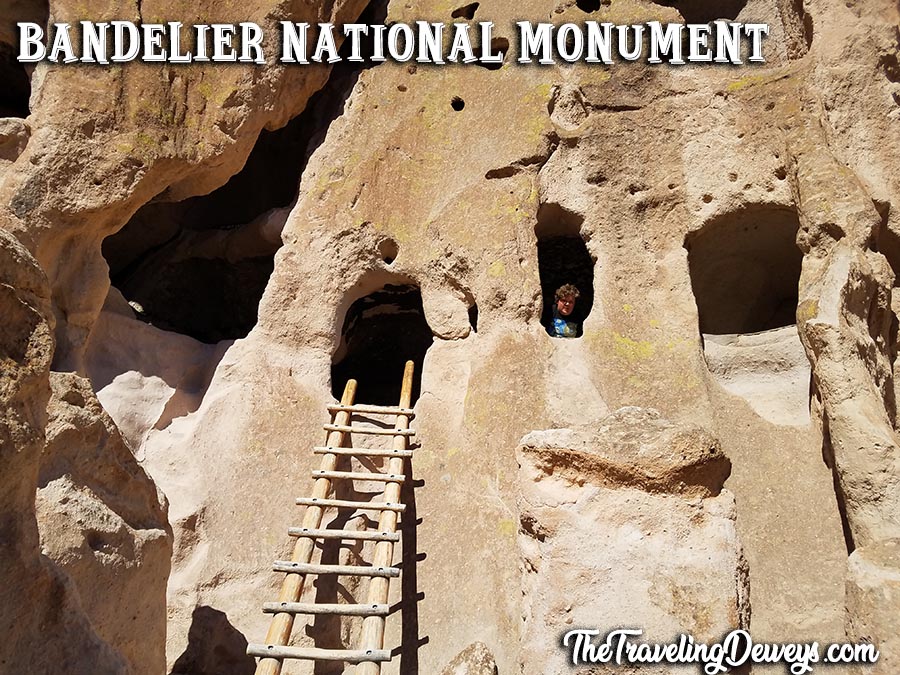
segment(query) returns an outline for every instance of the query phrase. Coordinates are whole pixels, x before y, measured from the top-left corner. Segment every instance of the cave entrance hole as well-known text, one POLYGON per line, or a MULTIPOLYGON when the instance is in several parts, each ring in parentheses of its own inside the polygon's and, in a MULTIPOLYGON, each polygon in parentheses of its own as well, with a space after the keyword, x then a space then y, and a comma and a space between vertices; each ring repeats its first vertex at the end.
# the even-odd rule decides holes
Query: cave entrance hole
POLYGON ((796 243, 799 221, 795 211, 786 207, 752 207, 720 217, 686 239, 691 284, 698 308, 700 333, 719 335, 756 333, 795 324, 802 253, 796 243))
POLYGON ((340 401, 347 380, 356 379, 358 383, 356 398, 360 403, 396 406, 399 401, 404 365, 408 359, 415 363, 412 399, 413 405, 420 394, 422 371, 425 354, 433 342, 432 332, 425 319, 420 289, 413 284, 402 283, 394 285, 389 284, 353 302, 348 309, 343 324, 340 342, 332 360, 332 394, 340 401))
POLYGON ((585 241, 580 232, 583 218, 555 204, 543 204, 539 210, 535 232, 537 239, 538 263, 543 305, 541 323, 552 335, 556 290, 566 284, 573 284, 580 292, 573 311, 568 320, 577 324, 579 338, 582 334, 583 323, 592 310, 594 295, 594 260, 588 251, 585 241))

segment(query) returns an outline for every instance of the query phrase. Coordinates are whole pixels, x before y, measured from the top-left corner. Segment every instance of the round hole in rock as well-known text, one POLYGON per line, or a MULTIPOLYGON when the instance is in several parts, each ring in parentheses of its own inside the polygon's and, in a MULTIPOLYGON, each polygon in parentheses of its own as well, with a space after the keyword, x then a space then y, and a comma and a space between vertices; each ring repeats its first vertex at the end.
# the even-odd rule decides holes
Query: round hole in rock
POLYGON ((753 206, 717 218, 686 239, 691 283, 698 308, 700 331, 705 334, 741 334, 754 333, 794 324, 798 299, 798 287, 803 255, 795 243, 800 221, 792 209, 769 206, 753 206))
POLYGON ((601 0, 576 0, 576 6, 582 11, 586 13, 591 13, 595 12, 599 10, 601 6, 601 0))
POLYGON ((463 99, 455 95, 451 100, 451 107, 456 111, 461 111, 465 107, 465 103, 463 99))
POLYGON ((340 401, 347 379, 356 379, 358 383, 356 401, 360 403, 386 405, 398 405, 405 361, 412 360, 415 364, 412 398, 414 404, 420 393, 422 367, 426 352, 433 342, 432 332, 425 320, 421 293, 417 286, 405 285, 388 285, 353 302, 348 309, 343 324, 340 343, 334 356, 331 373, 333 395, 340 401))
POLYGON ((538 262, 543 304, 541 323, 550 334, 553 324, 553 311, 556 303, 555 294, 557 289, 566 284, 574 284, 580 293, 569 320, 577 324, 579 337, 582 333, 583 323, 592 310, 594 291, 594 262, 580 233, 582 217, 554 204, 543 204, 538 211, 538 222, 535 228, 537 238, 538 262))
POLYGON ((396 259, 399 253, 399 245, 392 239, 385 239, 378 243, 378 250, 383 262, 387 265, 391 265, 396 259))

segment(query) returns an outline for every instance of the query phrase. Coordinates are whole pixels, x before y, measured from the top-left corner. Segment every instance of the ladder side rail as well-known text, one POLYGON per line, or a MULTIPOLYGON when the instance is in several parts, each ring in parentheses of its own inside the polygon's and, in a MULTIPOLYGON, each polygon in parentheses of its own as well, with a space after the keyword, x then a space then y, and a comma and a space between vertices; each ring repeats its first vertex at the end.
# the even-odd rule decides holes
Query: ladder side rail
MULTIPOLYGON (((270 645, 285 646, 290 641, 295 615, 287 612, 280 612, 273 615, 265 642, 270 645)), ((304 586, 305 575, 300 573, 286 573, 277 602, 299 602, 304 586)), ((311 561, 315 546, 315 539, 300 538, 295 541, 291 562, 307 563, 311 561)), ((257 665, 256 675, 280 675, 283 661, 278 657, 261 657, 257 665)), ((302 526, 308 529, 318 529, 323 521, 324 507, 308 505, 305 511, 302 526)), ((331 478, 318 478, 315 482, 313 490, 313 498, 326 499, 331 489, 331 478)), ((340 405, 351 406, 354 402, 357 385, 355 380, 349 379, 345 387, 340 405)), ((325 446, 340 447, 344 443, 345 431, 335 430, 329 432, 325 446)), ((334 471, 337 465, 337 454, 325 454, 322 459, 321 470, 334 471)), ((333 423, 338 426, 348 425, 350 420, 350 412, 338 410, 333 423)))
MULTIPOLYGON (((362 649, 376 651, 383 649, 386 617, 380 616, 370 616, 363 620, 360 644, 362 649)), ((390 578, 371 578, 368 589, 367 604, 384 604, 388 602, 390 578)), ((407 360, 404 370, 399 407, 403 409, 409 409, 411 404, 414 363, 407 360)), ((390 541, 376 542, 372 565, 390 567, 393 561, 394 543, 390 541)), ((399 514, 394 511, 383 511, 380 516, 378 532, 395 532, 399 514)), ((401 482, 386 483, 382 499, 386 502, 399 502, 401 498, 401 482)), ((380 675, 381 669, 380 662, 361 662, 354 671, 359 675, 380 675)), ((404 470, 404 459, 400 457, 390 457, 388 469, 389 473, 402 474, 404 470)), ((408 434, 394 435, 392 448, 396 450, 405 450, 407 446, 408 434)), ((410 417, 399 413, 396 418, 396 429, 405 431, 409 429, 410 417)))

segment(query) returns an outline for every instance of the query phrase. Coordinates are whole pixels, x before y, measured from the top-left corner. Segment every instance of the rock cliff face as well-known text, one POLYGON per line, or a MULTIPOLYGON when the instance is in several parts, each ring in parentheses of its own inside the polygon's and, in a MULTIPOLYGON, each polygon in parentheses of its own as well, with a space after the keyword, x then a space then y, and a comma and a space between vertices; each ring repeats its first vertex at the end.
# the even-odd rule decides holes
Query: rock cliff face
MULTIPOLYGON (((266 634, 260 604, 275 595, 271 561, 283 555, 296 497, 305 494, 327 402, 354 376, 366 402, 393 402, 396 360, 418 359, 412 537, 404 539, 403 619, 388 621, 387 645, 400 651, 389 672, 551 672, 562 653, 556 635, 570 613, 582 621, 640 621, 661 634, 682 629, 705 635, 743 624, 759 641, 873 639, 890 673, 900 657, 889 633, 898 612, 893 544, 900 535, 900 449, 896 430, 897 272, 900 268, 900 83, 897 4, 888 0, 761 0, 472 3, 252 0, 240 3, 13 1, 0 11, 0 309, 0 443, 4 589, 0 669, 21 673, 25 664, 68 672, 252 673, 244 646, 266 634), (16 21, 44 21, 255 21, 274 37, 280 22, 494 21, 498 48, 514 51, 515 21, 705 22, 719 18, 770 23, 764 66, 571 65, 433 66, 389 63, 324 66, 131 64, 107 68, 42 63, 26 69, 9 57, 16 21), (567 281, 579 286, 578 339, 552 340, 545 331, 556 286, 567 281), (583 578, 612 599, 602 617, 579 585, 583 578), (633 563, 644 586, 621 591, 633 563)), ((297 644, 339 644, 353 631, 299 630, 297 644)))

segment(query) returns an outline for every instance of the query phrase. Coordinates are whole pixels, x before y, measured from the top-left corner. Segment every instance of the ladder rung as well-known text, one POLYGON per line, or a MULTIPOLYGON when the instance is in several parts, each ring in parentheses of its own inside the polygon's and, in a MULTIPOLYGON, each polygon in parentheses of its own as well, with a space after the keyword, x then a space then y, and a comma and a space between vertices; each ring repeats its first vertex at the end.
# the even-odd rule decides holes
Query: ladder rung
POLYGON ((402 512, 406 508, 404 504, 387 502, 362 502, 350 500, 309 498, 296 498, 295 504, 305 506, 313 506, 343 508, 348 508, 362 510, 385 511, 393 511, 402 512))
POLYGON ((335 404, 328 406, 328 410, 332 412, 339 412, 343 411, 347 412, 365 414, 381 414, 404 415, 413 418, 415 414, 413 409, 390 406, 367 405, 361 404, 347 405, 335 404))
POLYGON ((405 477, 401 474, 385 474, 370 472, 349 472, 339 471, 313 470, 311 475, 315 478, 347 479, 352 480, 366 480, 386 482, 396 482, 400 483, 404 482, 405 477))
POLYGON ((395 542, 400 540, 400 534, 395 532, 366 531, 358 530, 314 529, 298 527, 293 527, 289 529, 289 536, 301 537, 331 539, 363 540, 376 541, 391 541, 395 542))
POLYGON ((413 451, 409 450, 383 449, 353 448, 322 447, 313 447, 314 454, 328 454, 358 456, 382 456, 413 457, 413 451))
POLYGON ((303 648, 264 644, 250 644, 247 648, 247 654, 254 657, 284 659, 296 659, 330 661, 341 661, 349 663, 376 662, 386 662, 391 660, 390 650, 346 650, 311 648, 303 648))
POLYGON ((279 572, 310 574, 333 574, 349 576, 398 577, 401 571, 396 567, 353 566, 322 564, 314 564, 286 561, 275 561, 273 567, 274 571, 279 572))
POLYGON ((374 604, 370 605, 356 604, 324 604, 277 602, 272 602, 263 604, 263 613, 280 613, 322 615, 371 616, 387 616, 390 612, 390 606, 386 604, 374 604))
POLYGON ((416 432, 411 429, 405 429, 395 428, 391 429, 375 427, 360 427, 341 425, 329 424, 325 424, 323 428, 327 431, 335 431, 358 434, 383 435, 389 435, 394 436, 398 435, 409 436, 413 436, 416 432))

